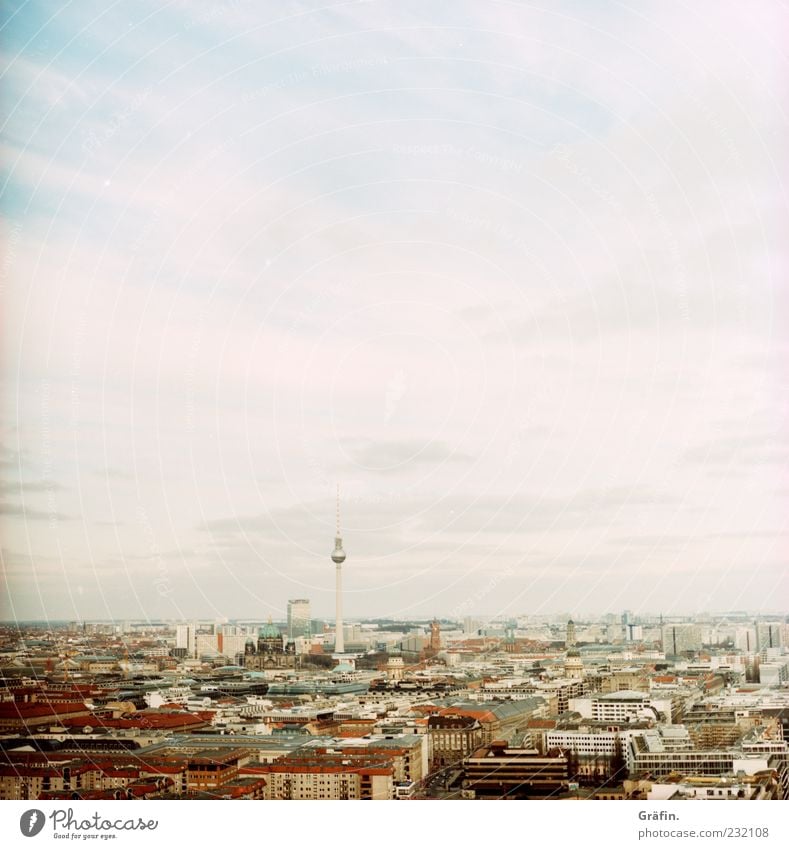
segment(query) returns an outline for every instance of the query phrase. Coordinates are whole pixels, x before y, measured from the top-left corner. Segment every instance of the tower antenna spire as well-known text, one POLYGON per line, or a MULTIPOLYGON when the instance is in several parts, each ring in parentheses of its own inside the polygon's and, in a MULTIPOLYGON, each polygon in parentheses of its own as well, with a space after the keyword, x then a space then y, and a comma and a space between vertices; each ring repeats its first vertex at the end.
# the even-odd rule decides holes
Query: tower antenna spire
POLYGON ((340 486, 337 482, 336 489, 336 536, 340 538, 340 486))

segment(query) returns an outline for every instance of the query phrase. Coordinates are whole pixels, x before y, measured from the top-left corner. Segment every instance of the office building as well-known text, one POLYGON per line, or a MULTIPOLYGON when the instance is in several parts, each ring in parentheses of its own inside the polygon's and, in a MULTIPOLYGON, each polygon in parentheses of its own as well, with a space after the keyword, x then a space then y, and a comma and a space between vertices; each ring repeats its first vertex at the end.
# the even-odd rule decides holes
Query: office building
POLYGON ((311 634, 311 624, 310 599, 292 599, 288 601, 287 612, 287 632, 289 640, 293 640, 298 637, 309 637, 311 634))
POLYGON ((631 738, 642 732, 638 730, 618 727, 612 729, 610 725, 601 724, 597 725, 590 724, 576 729, 565 729, 547 730, 544 735, 543 751, 550 751, 556 749, 572 753, 577 761, 578 773, 584 775, 591 775, 604 763, 612 758, 619 746, 628 766, 632 767, 632 752, 629 745, 631 738))
POLYGON ((188 657, 196 657, 196 636, 197 628, 196 623, 189 623, 187 624, 178 624, 176 627, 176 640, 175 647, 178 649, 185 649, 188 657))
POLYGON ((567 792, 569 785, 567 755, 556 753, 541 755, 537 749, 511 748, 504 742, 496 741, 487 746, 479 748, 464 762, 463 793, 464 798, 513 799, 534 799, 547 798, 567 792))
POLYGON ((781 648, 783 644, 782 624, 779 622, 758 622, 755 624, 756 640, 756 651, 763 652, 771 648, 781 648))
POLYGON ((649 692, 624 690, 606 694, 597 694, 589 697, 573 698, 569 699, 569 709, 578 712, 582 717, 603 722, 624 722, 637 719, 647 719, 672 724, 672 702, 670 698, 653 698, 649 692))
POLYGON ((701 630, 698 625, 686 623, 664 625, 662 631, 662 639, 663 649, 667 657, 676 657, 699 651, 702 646, 701 630))

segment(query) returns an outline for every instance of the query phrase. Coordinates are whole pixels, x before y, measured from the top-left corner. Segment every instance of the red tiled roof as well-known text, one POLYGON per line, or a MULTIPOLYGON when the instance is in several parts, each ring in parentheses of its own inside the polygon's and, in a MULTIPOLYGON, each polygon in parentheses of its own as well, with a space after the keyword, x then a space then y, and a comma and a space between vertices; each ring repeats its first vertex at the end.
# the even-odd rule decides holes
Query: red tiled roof
POLYGON ((141 770, 149 773, 174 774, 178 774, 186 771, 187 767, 186 762, 174 763, 158 763, 160 764, 139 761, 141 770))
MULTIPOLYGON (((66 765, 41 767, 31 767, 19 765, 0 765, 0 776, 51 777, 61 777, 66 765)), ((70 767, 72 775, 78 773, 90 772, 95 768, 91 765, 83 764, 70 767)))
POLYGON ((39 798, 43 800, 71 800, 76 796, 81 800, 112 800, 116 799, 117 789, 100 790, 83 790, 44 791, 39 798))
POLYGON ((23 703, 12 702, 8 703, 0 703, 0 720, 9 719, 18 719, 22 720, 48 716, 82 712, 87 714, 90 709, 82 702, 66 702, 44 703, 40 702, 30 703, 23 703))
POLYGON ((140 772, 138 769, 114 767, 110 767, 108 768, 103 768, 101 771, 104 776, 112 778, 133 778, 135 779, 140 777, 140 772))
POLYGON ((495 721, 495 716, 491 710, 473 709, 458 706, 440 707, 433 705, 415 705, 413 709, 420 712, 439 716, 448 715, 455 715, 474 718, 484 722, 495 721))
MULTIPOLYGON (((393 767, 369 767, 356 765, 328 766, 315 765, 301 766, 273 763, 264 768, 261 772, 274 773, 320 774, 356 773, 366 775, 388 775, 393 773, 393 767)), ((240 772, 246 775, 246 768, 242 768, 240 772)))
POLYGON ((11 750, 0 753, 0 756, 5 763, 15 763, 24 764, 45 763, 55 761, 69 761, 75 759, 75 754, 59 751, 53 751, 44 753, 36 751, 32 752, 27 751, 23 752, 11 750))
MULTIPOLYGON (((376 746, 372 753, 375 755, 383 755, 390 756, 395 755, 400 756, 408 754, 408 749, 394 746, 376 746)), ((354 755, 359 753, 359 748, 351 746, 340 750, 345 754, 349 754, 354 755)))
POLYGON ((68 689, 54 689, 48 688, 47 684, 11 686, 9 689, 13 694, 30 695, 38 694, 43 695, 59 695, 65 693, 79 694, 83 695, 87 694, 105 692, 93 684, 82 684, 71 682, 68 689))
POLYGON ((123 729, 124 728, 163 729, 201 725, 208 721, 206 717, 199 714, 185 713, 147 713, 142 711, 135 714, 127 714, 118 718, 104 717, 93 714, 65 719, 61 724, 67 727, 80 727, 88 725, 94 727, 123 729))

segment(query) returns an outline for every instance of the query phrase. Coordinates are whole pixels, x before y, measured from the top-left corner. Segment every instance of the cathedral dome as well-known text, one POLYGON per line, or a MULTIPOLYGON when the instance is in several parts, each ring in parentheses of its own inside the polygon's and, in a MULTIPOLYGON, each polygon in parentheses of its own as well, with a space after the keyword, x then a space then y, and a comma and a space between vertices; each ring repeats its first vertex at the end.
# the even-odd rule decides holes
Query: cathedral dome
POLYGON ((259 637, 266 639, 275 639, 281 636, 279 628, 278 628, 269 621, 266 625, 259 630, 259 637))

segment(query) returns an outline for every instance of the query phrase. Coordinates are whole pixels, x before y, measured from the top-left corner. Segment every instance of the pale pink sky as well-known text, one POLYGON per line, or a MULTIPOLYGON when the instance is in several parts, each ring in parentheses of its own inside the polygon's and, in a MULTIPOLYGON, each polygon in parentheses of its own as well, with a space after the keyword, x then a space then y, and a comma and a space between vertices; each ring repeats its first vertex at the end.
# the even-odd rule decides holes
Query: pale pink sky
POLYGON ((471 613, 776 610, 786 597, 787 506, 786 102, 785 10, 780 3, 552 3, 546 11, 518 2, 370 3, 238 3, 85 3, 78 10, 25 3, 5 27, 3 43, 3 350, 2 465, 4 618, 100 618, 282 615, 290 597, 310 597, 316 615, 331 615, 334 486, 342 483, 348 616, 471 613))

